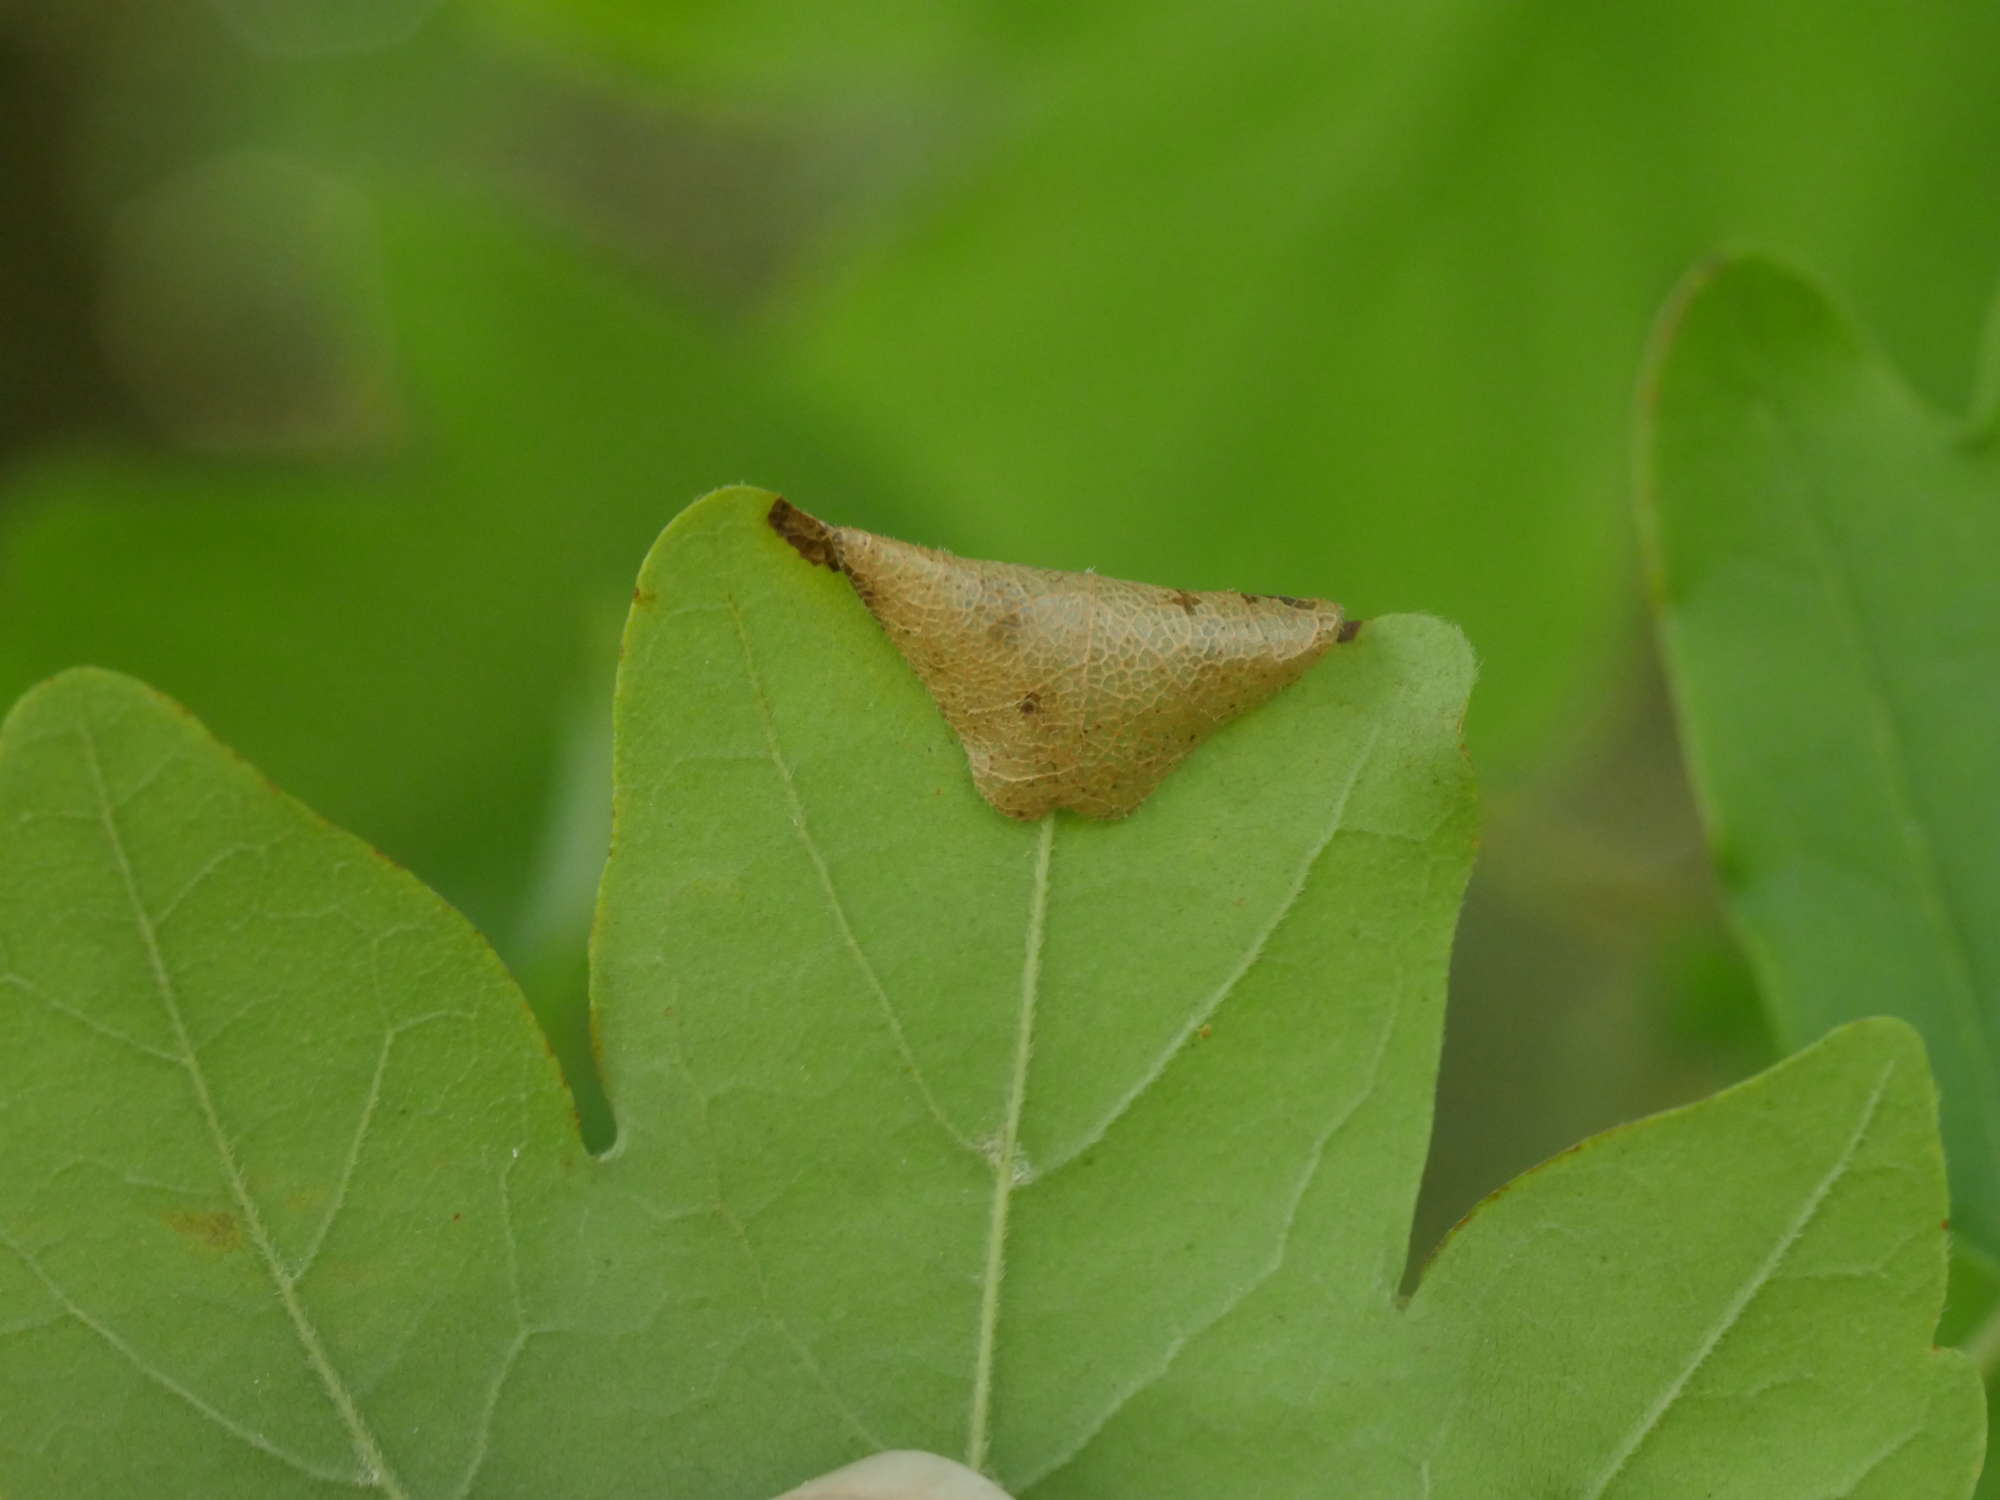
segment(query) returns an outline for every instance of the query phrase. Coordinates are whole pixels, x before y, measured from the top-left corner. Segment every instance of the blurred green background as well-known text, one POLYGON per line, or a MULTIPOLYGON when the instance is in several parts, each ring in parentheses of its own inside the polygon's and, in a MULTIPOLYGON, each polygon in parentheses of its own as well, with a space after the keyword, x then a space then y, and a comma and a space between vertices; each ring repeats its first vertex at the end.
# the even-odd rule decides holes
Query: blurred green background
POLYGON ((1358 614, 1421 609, 1461 621, 1484 660, 1468 735, 1487 790, 1487 843, 1460 934, 1436 1150, 1416 1239, 1419 1254, 1485 1190, 1592 1129, 1695 1095, 1767 1058, 1751 985, 1716 913, 1634 571, 1628 483, 1631 396, 1651 315, 1688 264, 1718 246, 1768 246, 1829 276, 1929 397, 1960 408, 2000 253, 2000 9, 1985 3, 1267 3, 702 0, 13 0, 0 25, 0 698, 79 660, 134 671, 178 697, 282 785, 412 867, 473 917, 522 976, 572 1069, 583 1069, 582 946, 603 839, 608 686, 625 598, 647 543, 681 504, 722 482, 758 482, 823 515, 971 553, 1175 583, 1337 597, 1358 614))

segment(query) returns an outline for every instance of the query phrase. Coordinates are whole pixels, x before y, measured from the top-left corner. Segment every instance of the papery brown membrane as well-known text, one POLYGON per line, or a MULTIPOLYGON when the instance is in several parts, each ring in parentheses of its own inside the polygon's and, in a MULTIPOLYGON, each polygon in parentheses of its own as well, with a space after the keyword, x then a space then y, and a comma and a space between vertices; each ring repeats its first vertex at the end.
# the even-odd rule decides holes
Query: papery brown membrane
POLYGON ((842 572, 931 693, 964 746, 977 790, 1000 812, 1028 821, 1063 807, 1095 819, 1130 814, 1211 733, 1296 680, 1344 634, 1341 607, 1323 600, 1232 592, 1191 592, 1079 573, 972 560, 848 527, 829 526, 780 499, 770 511, 770 524, 808 561, 842 572))

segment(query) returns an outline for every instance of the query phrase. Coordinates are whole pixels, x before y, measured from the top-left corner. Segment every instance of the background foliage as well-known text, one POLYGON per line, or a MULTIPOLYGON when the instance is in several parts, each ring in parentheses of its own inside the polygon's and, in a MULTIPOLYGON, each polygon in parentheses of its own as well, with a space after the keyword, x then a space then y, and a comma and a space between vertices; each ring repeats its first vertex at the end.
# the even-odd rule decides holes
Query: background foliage
POLYGON ((1827 275, 1927 397, 1962 410, 2000 240, 2000 12, 1974 3, 1825 8, 1799 0, 1221 7, 1167 0, 1017 6, 509 0, 501 3, 29 0, 0 21, 0 698, 79 659, 134 672, 181 699, 291 791, 416 869, 498 939, 578 1069, 581 932, 600 855, 610 645, 638 557, 664 518, 699 492, 734 478, 781 487, 819 514, 977 553, 1202 586, 1329 594, 1361 614, 1417 608, 1460 620, 1484 657, 1469 733, 1492 811, 1453 979, 1440 1133, 1416 1238, 1425 1246, 1484 1189, 1593 1128, 1696 1093, 1768 1056, 1748 976, 1718 921, 1641 614, 1628 515, 1629 398, 1650 316, 1687 262, 1719 243, 1762 243, 1827 275))

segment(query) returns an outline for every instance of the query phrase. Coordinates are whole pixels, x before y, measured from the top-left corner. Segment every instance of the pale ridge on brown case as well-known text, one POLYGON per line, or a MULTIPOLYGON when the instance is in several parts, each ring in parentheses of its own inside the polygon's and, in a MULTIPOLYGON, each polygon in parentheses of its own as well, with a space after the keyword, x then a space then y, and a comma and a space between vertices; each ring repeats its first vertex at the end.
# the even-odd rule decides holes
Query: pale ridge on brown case
POLYGON ((1014 818, 1032 821, 1060 807, 1105 820, 1130 814, 1212 732, 1299 678, 1344 632, 1341 608, 1327 601, 1231 592, 1190 592, 1078 573, 967 559, 851 528, 827 525, 779 499, 769 522, 806 560, 842 572, 931 693, 965 747, 976 788, 996 809, 1014 818))

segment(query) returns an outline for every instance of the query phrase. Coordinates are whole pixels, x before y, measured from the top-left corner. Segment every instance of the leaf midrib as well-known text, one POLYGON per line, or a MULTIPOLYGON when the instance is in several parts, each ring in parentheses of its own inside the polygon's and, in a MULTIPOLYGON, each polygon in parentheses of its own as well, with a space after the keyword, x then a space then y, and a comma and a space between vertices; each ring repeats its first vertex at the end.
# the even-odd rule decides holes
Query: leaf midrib
POLYGON ((993 1182, 981 1292, 974 1376, 968 1423, 967 1466, 983 1473, 991 1447, 990 1422, 993 1378, 998 1339, 1000 1295, 1005 1268, 1005 1242, 1012 1199, 1018 1180, 1019 1133, 1024 1109, 1035 1013, 1038 1001, 1050 881, 1049 877, 1056 815, 1052 812, 1041 819, 1029 906, 1012 1068, 1000 1138, 991 1156, 993 1182))

